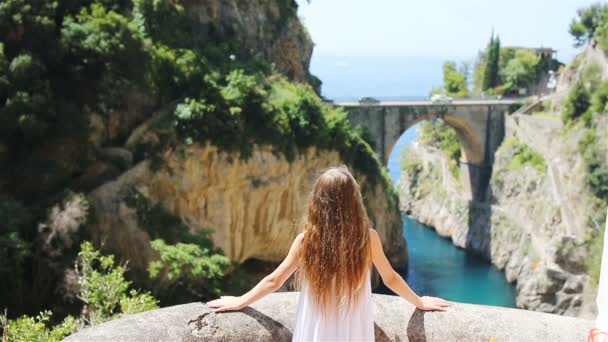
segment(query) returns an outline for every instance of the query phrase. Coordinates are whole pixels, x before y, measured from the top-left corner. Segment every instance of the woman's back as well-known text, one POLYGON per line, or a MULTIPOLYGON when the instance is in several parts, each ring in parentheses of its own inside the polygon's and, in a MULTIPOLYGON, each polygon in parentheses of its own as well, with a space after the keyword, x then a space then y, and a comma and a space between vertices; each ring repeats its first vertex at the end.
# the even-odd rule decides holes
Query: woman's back
POLYGON ((240 297, 223 297, 207 304, 217 312, 241 309, 269 293, 276 290, 297 270, 298 283, 302 285, 293 337, 293 341, 374 341, 374 331, 371 294, 370 267, 373 263, 386 286, 423 310, 445 310, 448 303, 438 298, 417 296, 394 270, 383 252, 381 240, 369 221, 358 185, 347 167, 329 168, 318 178, 313 186, 307 212, 303 221, 303 232, 297 235, 286 257, 276 270, 266 277, 251 290, 240 297), (345 310, 335 303, 337 298, 348 298, 345 310))
POLYGON ((374 341, 373 308, 371 298, 371 289, 370 272, 368 272, 364 290, 357 303, 349 310, 344 309, 331 312, 326 318, 322 317, 320 312, 315 308, 313 299, 306 283, 304 283, 298 303, 295 326, 292 341, 374 341))

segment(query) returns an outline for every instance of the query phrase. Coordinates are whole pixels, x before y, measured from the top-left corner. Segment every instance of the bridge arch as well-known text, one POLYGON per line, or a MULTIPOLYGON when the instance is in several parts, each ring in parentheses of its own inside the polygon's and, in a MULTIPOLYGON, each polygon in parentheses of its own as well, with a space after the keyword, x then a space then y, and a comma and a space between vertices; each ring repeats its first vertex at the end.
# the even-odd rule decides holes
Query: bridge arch
POLYGON ((391 151, 399 138, 405 131, 417 122, 434 118, 441 118, 450 126, 454 128, 461 145, 461 155, 460 166, 462 183, 472 199, 483 201, 487 200, 489 179, 491 175, 494 153, 502 141, 504 134, 504 117, 513 101, 498 100, 482 101, 465 100, 447 104, 434 104, 428 101, 408 102, 377 103, 371 104, 347 103, 342 105, 348 113, 349 121, 355 126, 365 126, 376 141, 375 149, 381 161, 386 164, 391 151))
POLYGON ((389 145, 386 148, 385 154, 387 162, 397 140, 404 133, 415 124, 422 121, 438 118, 442 119, 446 124, 455 130, 461 149, 461 162, 477 164, 482 164, 484 160, 484 150, 482 144, 483 140, 469 123, 456 115, 450 114, 430 113, 418 116, 404 125, 401 132, 394 141, 388 141, 389 145))

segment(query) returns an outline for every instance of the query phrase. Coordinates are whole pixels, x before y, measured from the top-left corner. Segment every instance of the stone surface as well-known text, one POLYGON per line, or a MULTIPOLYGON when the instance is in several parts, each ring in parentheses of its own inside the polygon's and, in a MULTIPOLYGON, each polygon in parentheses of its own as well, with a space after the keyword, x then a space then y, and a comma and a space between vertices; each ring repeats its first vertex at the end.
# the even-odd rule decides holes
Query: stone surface
MULTIPOLYGON (((447 312, 424 312, 417 310, 400 297, 374 294, 375 339, 379 342, 390 341, 490 341, 537 341, 568 342, 585 341, 589 330, 593 326, 593 321, 515 309, 467 304, 453 303, 447 312)), ((65 341, 240 341, 290 341, 294 325, 298 293, 284 292, 270 295, 239 312, 213 313, 202 303, 194 303, 160 309, 129 316, 85 329, 67 337, 65 341)))

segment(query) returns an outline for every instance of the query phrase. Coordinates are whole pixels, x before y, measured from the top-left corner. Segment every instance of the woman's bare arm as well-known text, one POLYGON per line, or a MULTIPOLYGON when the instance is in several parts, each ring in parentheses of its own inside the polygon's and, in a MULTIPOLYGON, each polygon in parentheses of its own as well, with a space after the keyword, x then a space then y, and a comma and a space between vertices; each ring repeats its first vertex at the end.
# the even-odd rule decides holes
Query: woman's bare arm
POLYGON ((253 288, 245 294, 237 297, 231 296, 223 296, 218 299, 209 302, 206 304, 216 312, 239 310, 253 303, 266 295, 279 289, 285 282, 297 269, 300 249, 304 233, 300 233, 294 240, 286 258, 283 261, 274 271, 263 279, 253 288))
POLYGON ((405 281, 392 267, 383 251, 382 244, 379 235, 374 229, 370 229, 370 240, 372 252, 372 260, 374 265, 380 274, 384 284, 400 296, 404 298, 421 310, 434 310, 445 311, 449 305, 448 302, 440 298, 423 296, 425 297, 420 297, 413 291, 411 289, 405 281))

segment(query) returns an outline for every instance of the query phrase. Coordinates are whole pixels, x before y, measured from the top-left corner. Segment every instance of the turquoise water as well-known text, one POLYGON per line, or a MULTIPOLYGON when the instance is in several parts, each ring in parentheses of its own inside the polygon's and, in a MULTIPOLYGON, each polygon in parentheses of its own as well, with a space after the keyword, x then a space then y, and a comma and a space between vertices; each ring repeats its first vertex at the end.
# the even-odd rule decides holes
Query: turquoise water
MULTIPOLYGON (((407 277, 408 283, 417 294, 424 295, 437 296, 453 301, 510 307, 515 307, 515 292, 513 286, 507 282, 503 273, 498 271, 491 263, 479 257, 454 246, 450 240, 441 237, 431 228, 420 224, 408 216, 403 214, 403 234, 408 243, 409 269, 407 277)), ((401 151, 417 137, 417 131, 415 126, 406 131, 397 142, 389 158, 388 167, 391 178, 396 185, 400 175, 400 159, 401 151)))
POLYGON ((430 228, 420 224, 406 215, 403 215, 404 229, 404 236, 408 242, 409 270, 406 280, 413 290, 420 295, 438 296, 453 301, 510 307, 515 307, 515 292, 513 287, 507 282, 503 273, 498 271, 493 265, 479 257, 466 252, 454 246, 451 241, 440 237, 430 228))

